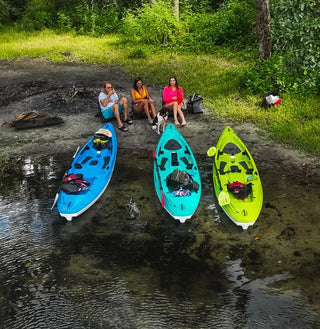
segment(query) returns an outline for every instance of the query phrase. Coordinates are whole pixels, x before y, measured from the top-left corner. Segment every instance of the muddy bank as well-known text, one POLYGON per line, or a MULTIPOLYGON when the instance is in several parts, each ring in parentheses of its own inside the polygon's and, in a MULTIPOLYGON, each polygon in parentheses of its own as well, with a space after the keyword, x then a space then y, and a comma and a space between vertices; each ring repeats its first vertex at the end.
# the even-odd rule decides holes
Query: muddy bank
MULTIPOLYGON (((78 145, 82 145, 94 131, 103 125, 100 118, 96 117, 97 109, 97 97, 104 80, 111 80, 119 94, 130 99, 130 91, 134 79, 115 68, 97 65, 82 65, 71 63, 56 64, 39 60, 25 59, 20 61, 0 62, 1 73, 0 90, 0 106, 1 124, 14 119, 16 115, 24 111, 44 111, 54 116, 63 117, 64 124, 20 131, 13 128, 0 129, 0 151, 12 157, 19 157, 25 155, 36 157, 43 154, 54 154, 64 152, 71 153, 78 145)), ((320 172, 320 164, 319 159, 282 145, 278 145, 270 140, 263 131, 249 124, 235 125, 231 122, 216 120, 205 110, 204 114, 196 115, 186 114, 188 126, 180 129, 196 154, 205 156, 207 148, 215 144, 224 127, 229 123, 245 142, 256 160, 258 166, 277 166, 282 169, 290 170, 294 174, 298 172, 307 175, 315 174, 320 172)), ((144 119, 134 120, 129 132, 125 133, 119 132, 117 136, 119 141, 119 150, 136 150, 141 152, 150 151, 157 142, 158 138, 144 119)), ((162 86, 154 86, 145 81, 159 111, 161 104, 161 98, 162 86)))

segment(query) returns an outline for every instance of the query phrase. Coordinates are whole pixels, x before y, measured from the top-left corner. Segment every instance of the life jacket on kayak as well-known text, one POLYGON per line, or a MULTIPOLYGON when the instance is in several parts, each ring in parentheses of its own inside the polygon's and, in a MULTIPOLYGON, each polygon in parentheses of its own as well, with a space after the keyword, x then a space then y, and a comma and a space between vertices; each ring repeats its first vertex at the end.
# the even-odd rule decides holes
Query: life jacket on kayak
POLYGON ((178 169, 175 169, 171 174, 167 176, 166 181, 168 188, 175 190, 183 189, 186 190, 193 191, 197 192, 199 188, 199 184, 193 180, 192 179, 190 175, 186 172, 178 169))
POLYGON ((234 181, 236 182, 230 183, 227 185, 228 191, 232 193, 237 199, 246 199, 249 195, 252 190, 252 183, 244 184, 238 181, 234 181))
POLYGON ((84 190, 90 186, 90 184, 88 181, 84 180, 83 179, 83 174, 69 174, 63 178, 63 181, 60 188, 65 192, 68 193, 78 193, 84 190))
POLYGON ((108 148, 108 144, 112 137, 112 133, 109 130, 100 128, 94 135, 94 140, 93 138, 94 148, 95 148, 99 150, 106 148, 108 148))

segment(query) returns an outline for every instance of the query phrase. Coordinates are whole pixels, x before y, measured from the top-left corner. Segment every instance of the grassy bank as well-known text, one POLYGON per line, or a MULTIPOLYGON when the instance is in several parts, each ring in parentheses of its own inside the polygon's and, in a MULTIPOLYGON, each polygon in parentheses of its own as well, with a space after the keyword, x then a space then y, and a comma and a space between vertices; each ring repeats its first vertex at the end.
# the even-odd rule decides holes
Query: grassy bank
POLYGON ((234 54, 227 50, 219 50, 214 54, 207 55, 183 54, 174 54, 169 51, 164 51, 153 49, 134 44, 123 44, 118 35, 110 35, 99 38, 94 38, 86 36, 77 36, 70 34, 57 34, 51 31, 46 31, 34 33, 7 31, 0 34, 1 47, 0 52, 0 59, 9 60, 27 57, 47 59, 54 62, 70 61, 86 63, 94 63, 119 66, 130 75, 144 77, 147 82, 156 84, 161 88, 168 83, 168 76, 177 75, 179 82, 183 87, 186 95, 199 92, 204 98, 204 104, 216 118, 227 118, 237 122, 251 122, 264 129, 277 141, 289 144, 313 154, 320 155, 320 97, 306 99, 288 95, 282 95, 282 105, 276 108, 265 109, 260 106, 263 95, 255 96, 245 95, 240 91, 239 80, 241 73, 255 56, 253 53, 245 52, 234 54))

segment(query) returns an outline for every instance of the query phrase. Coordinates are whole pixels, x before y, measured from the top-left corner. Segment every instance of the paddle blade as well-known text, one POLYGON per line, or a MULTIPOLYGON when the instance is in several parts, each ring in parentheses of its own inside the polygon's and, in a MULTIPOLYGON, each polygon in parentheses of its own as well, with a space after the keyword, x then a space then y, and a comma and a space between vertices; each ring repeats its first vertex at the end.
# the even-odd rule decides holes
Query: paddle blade
POLYGON ((226 205, 230 204, 230 198, 228 194, 226 192, 222 191, 221 191, 218 197, 218 202, 221 207, 226 205))
POLYGON ((164 207, 165 205, 165 199, 163 191, 161 189, 161 206, 164 207))
POLYGON ((216 153, 216 147, 212 146, 214 147, 210 147, 207 151, 207 155, 210 157, 214 156, 216 153))
POLYGON ((55 197, 54 201, 52 205, 51 210, 53 210, 54 206, 55 206, 59 196, 59 193, 57 193, 55 197))

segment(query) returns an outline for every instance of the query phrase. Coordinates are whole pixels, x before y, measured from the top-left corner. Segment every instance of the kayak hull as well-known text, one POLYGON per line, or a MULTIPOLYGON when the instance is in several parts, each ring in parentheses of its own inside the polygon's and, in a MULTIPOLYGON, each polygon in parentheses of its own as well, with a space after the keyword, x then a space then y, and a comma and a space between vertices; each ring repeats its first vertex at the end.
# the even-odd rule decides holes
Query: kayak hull
POLYGON ((168 213, 175 219, 183 223, 188 219, 192 217, 198 206, 201 195, 201 181, 198 167, 192 151, 184 138, 176 128, 172 124, 168 124, 165 129, 160 138, 157 145, 154 156, 154 165, 153 172, 155 189, 159 200, 168 213), (188 175, 197 187, 197 190, 187 189, 186 188, 177 190, 168 185, 167 180, 168 176, 176 169, 188 174, 188 175))
POLYGON ((240 138, 236 134, 231 127, 227 126, 221 135, 216 146, 216 151, 214 156, 213 171, 213 183, 216 196, 218 200, 221 193, 226 193, 230 202, 222 206, 223 210, 230 219, 237 225, 245 229, 254 224, 259 216, 263 203, 263 192, 262 185, 259 173, 255 163, 248 149, 240 138), (251 190, 249 194, 246 198, 242 199, 237 198, 228 188, 229 183, 238 182, 251 185, 251 190))
POLYGON ((77 217, 88 209, 99 199, 106 189, 112 176, 116 160, 117 152, 117 140, 115 131, 111 123, 107 123, 102 129, 110 131, 112 135, 111 139, 108 141, 108 145, 98 150, 94 143, 94 136, 89 140, 76 155, 70 167, 65 176, 72 174, 82 174, 84 180, 90 183, 89 187, 77 193, 67 193, 60 188, 57 203, 57 208, 60 215, 70 221, 72 218, 77 217))

